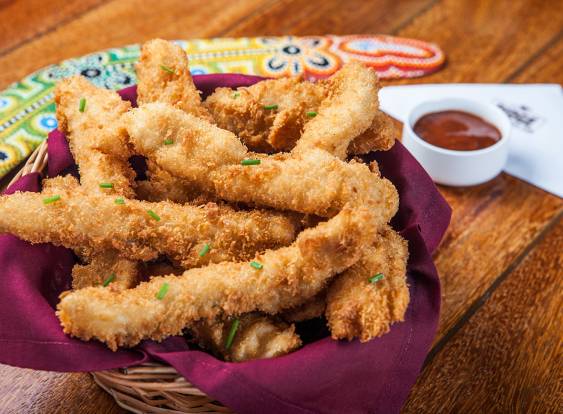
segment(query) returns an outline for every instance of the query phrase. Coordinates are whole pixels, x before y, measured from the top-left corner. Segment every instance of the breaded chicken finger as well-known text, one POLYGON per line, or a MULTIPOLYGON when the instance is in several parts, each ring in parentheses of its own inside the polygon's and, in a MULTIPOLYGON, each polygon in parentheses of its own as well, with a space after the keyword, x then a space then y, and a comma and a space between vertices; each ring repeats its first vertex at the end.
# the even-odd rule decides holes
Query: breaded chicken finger
MULTIPOLYGON (((140 266, 138 262, 119 257, 119 253, 113 249, 97 251, 86 251, 81 247, 74 250, 78 255, 83 257, 87 264, 76 264, 72 269, 72 289, 80 289, 87 286, 92 286, 112 283, 112 289, 117 286, 121 289, 126 289, 135 286, 138 281, 140 266)), ((62 178, 58 178, 43 180, 43 191, 46 193, 58 193, 61 186, 67 191, 71 191, 78 190, 80 187, 77 181, 70 177, 62 178)), ((93 188, 94 192, 102 192, 102 189, 93 188)))
POLYGON ((178 334, 187 326, 201 319, 213 320, 221 315, 226 316, 258 311, 274 314, 284 309, 293 307, 316 295, 334 275, 354 264, 361 254, 361 246, 373 240, 374 219, 371 209, 363 206, 349 205, 329 221, 302 232, 291 246, 257 255, 252 262, 227 262, 189 270, 179 277, 174 275, 154 278, 131 289, 116 293, 104 288, 87 288, 64 295, 59 303, 57 312, 65 333, 87 340, 94 338, 104 342, 114 351, 118 346, 134 346, 143 339, 161 340, 168 336, 178 334))
MULTIPOLYGON (((190 327, 189 331, 199 346, 212 352, 217 356, 227 361, 234 361, 238 362, 247 360, 276 357, 292 352, 301 346, 301 340, 295 331, 295 326, 273 316, 257 313, 243 314, 235 319, 223 318, 211 320, 202 320, 190 327), (237 328, 230 344, 228 343, 233 323, 237 323, 237 328)), ((180 275, 186 270, 164 262, 147 263, 143 266, 144 274, 152 276, 180 275)), ((166 197, 165 192, 159 193, 166 197)), ((86 286, 95 286, 95 284, 90 284, 86 286)), ((112 283, 112 288, 116 287, 112 283)))
MULTIPOLYGON (((233 361, 237 362, 254 359, 275 357, 289 353, 301 346, 301 340, 295 331, 295 327, 278 318, 258 313, 241 314, 238 318, 222 318, 211 320, 202 320, 190 326, 189 331, 199 346, 212 352, 217 356, 227 361, 233 361)), ((145 272, 153 277, 169 275, 181 275, 185 271, 169 264, 160 262, 161 263, 148 263, 145 267, 145 272)))
MULTIPOLYGON (((211 116, 203 105, 190 73, 186 54, 181 47, 171 42, 159 39, 154 39, 142 45, 140 59, 136 66, 138 101, 139 105, 155 102, 167 103, 195 116, 211 120, 211 116)), ((194 186, 173 176, 154 163, 149 161, 147 165, 147 180, 138 182, 137 194, 142 199, 150 201, 170 201, 185 203, 197 199, 200 193, 194 186)), ((212 201, 210 196, 208 201, 212 201)))
POLYGON ((218 198, 211 195, 211 194, 200 191, 197 186, 171 175, 169 172, 161 168, 155 163, 147 159, 147 180, 138 181, 136 187, 136 192, 139 199, 153 202, 166 201, 170 201, 181 204, 190 203, 195 205, 218 201, 218 198))
POLYGON ((329 286, 328 291, 318 295, 313 299, 298 307, 284 312, 281 317, 288 322, 298 322, 314 318, 325 314, 333 339, 351 339, 358 338, 364 342, 388 332, 392 323, 402 321, 409 303, 409 294, 406 278, 406 265, 408 254, 406 241, 387 225, 378 235, 375 242, 365 246, 362 256, 358 262, 341 274, 336 276, 329 286))
POLYGON ((313 298, 299 306, 284 311, 281 316, 286 322, 300 322, 320 317, 324 314, 326 306, 326 291, 322 291, 313 298))
POLYGON ((345 159, 347 155, 347 150, 351 142, 370 127, 378 108, 378 80, 375 71, 357 62, 352 62, 347 64, 326 81, 327 98, 322 101, 317 111, 317 115, 305 124, 303 132, 293 151, 300 152, 314 148, 323 149, 341 159, 345 159))
POLYGON ((373 151, 385 151, 391 149, 395 142, 395 133, 392 119, 382 111, 377 110, 371 125, 367 130, 351 141, 348 147, 348 154, 367 154, 373 151))
POLYGON ((327 297, 327 307, 325 313, 333 339, 346 339, 351 340, 356 337, 364 342, 388 332, 392 323, 403 320, 409 301, 409 292, 406 280, 406 265, 408 254, 407 243, 401 236, 387 226, 377 237, 375 242, 365 246, 362 256, 358 262, 336 278, 329 287, 327 297))
POLYGON ((193 82, 189 69, 187 56, 181 47, 171 42, 160 39, 154 39, 143 44, 139 62, 136 66, 136 72, 138 80, 137 93, 139 106, 153 102, 160 102, 167 103, 193 115, 211 120, 211 116, 207 110, 201 103, 201 97, 193 82))
POLYGON ((296 149, 311 148, 325 149, 342 159, 351 154, 361 154, 376 150, 388 150, 394 143, 393 129, 389 117, 378 109, 378 97, 379 85, 375 71, 355 61, 347 64, 330 78, 315 83, 304 81, 299 77, 265 80, 248 87, 242 87, 234 91, 229 88, 219 88, 205 100, 204 104, 209 110, 218 126, 236 134, 251 150, 261 152, 290 151, 297 145, 296 149))
POLYGON ((197 207, 166 202, 152 203, 90 193, 78 186, 69 185, 72 177, 57 178, 58 186, 52 182, 43 193, 24 192, 0 197, 0 232, 9 232, 32 243, 49 242, 71 248, 95 251, 118 250, 123 258, 145 260, 153 259, 159 254, 166 254, 186 267, 197 266, 213 262, 253 257, 255 252, 290 244, 294 239, 298 229, 294 220, 282 214, 269 211, 234 211, 231 207, 213 204, 197 207), (204 247, 208 252, 203 255, 199 254, 204 247))
MULTIPOLYGON (((78 166, 82 187, 88 191, 130 197, 134 196, 133 181, 135 174, 129 164, 130 152, 124 129, 120 127, 119 119, 130 107, 129 102, 123 101, 116 92, 96 87, 82 77, 76 76, 59 81, 55 90, 55 100, 57 104, 57 116, 60 128, 65 132, 74 159, 78 166)), ((75 265, 72 272, 74 288, 89 286, 95 281, 102 283, 110 277, 115 284, 128 288, 136 285, 139 266, 136 262, 121 258, 116 251, 94 252, 83 259, 89 264, 83 265, 75 265)), ((48 187, 49 179, 44 182, 48 187)))
POLYGON ((113 288, 125 289, 133 287, 137 283, 141 265, 139 262, 125 259, 120 259, 116 251, 111 251, 94 254, 88 259, 89 263, 85 265, 76 264, 72 270, 72 288, 76 290, 85 287, 103 285, 110 286, 113 288))
POLYGON ((229 88, 217 88, 214 93, 205 100, 204 104, 210 111, 218 126, 234 133, 253 151, 263 152, 288 151, 292 149, 299 138, 304 125, 308 121, 307 112, 316 111, 324 96, 324 90, 320 85, 302 81, 299 77, 265 80, 248 87, 242 87, 234 91, 229 88))
POLYGON ((249 360, 264 358, 271 358, 287 354, 295 350, 301 346, 301 341, 295 330, 295 326, 264 314, 256 313, 243 314, 238 318, 231 318, 215 320, 211 323, 205 320, 197 322, 189 330, 195 337, 200 346, 211 351, 216 355, 227 361, 239 362, 249 360), (234 332, 232 342, 228 343, 231 332, 234 332))
POLYGON ((104 190, 107 194, 117 194, 129 197, 134 196, 134 191, 131 185, 135 175, 127 160, 131 154, 126 137, 126 132, 119 118, 131 108, 129 102, 123 101, 116 92, 96 87, 84 78, 80 76, 74 76, 63 80, 57 84, 55 92, 55 99, 57 106, 57 117, 60 130, 66 133, 70 148, 74 158, 79 167, 81 185, 93 191, 99 190, 101 185, 105 185, 104 190))
POLYGON ((397 192, 390 182, 371 172, 366 165, 354 162, 348 163, 340 160, 325 151, 316 149, 302 152, 290 157, 284 154, 269 156, 249 154, 234 134, 165 104, 155 103, 135 109, 125 116, 125 123, 136 152, 146 156, 174 175, 197 185, 202 189, 214 193, 223 199, 236 202, 242 202, 324 216, 333 216, 348 202, 363 202, 379 213, 380 224, 386 223, 395 213, 398 205, 397 192), (164 145, 162 140, 172 140, 171 145, 164 145))

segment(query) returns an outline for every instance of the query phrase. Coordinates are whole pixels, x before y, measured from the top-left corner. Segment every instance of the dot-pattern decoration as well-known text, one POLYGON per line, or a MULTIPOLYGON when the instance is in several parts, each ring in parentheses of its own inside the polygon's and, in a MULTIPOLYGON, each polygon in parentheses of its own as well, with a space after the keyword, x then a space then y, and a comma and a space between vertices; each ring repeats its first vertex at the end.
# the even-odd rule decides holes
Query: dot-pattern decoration
MULTIPOLYGON (((281 37, 231 38, 180 40, 176 41, 189 55, 191 72, 195 74, 218 73, 239 73, 269 77, 302 75, 311 81, 329 76, 350 60, 361 61, 374 68, 382 79, 420 77, 438 70, 444 63, 445 57, 440 48, 433 44, 415 40, 382 35, 361 35, 339 36, 328 35, 304 37, 285 36, 281 37)), ((136 83, 134 65, 140 54, 140 45, 130 45, 125 47, 110 49, 89 55, 64 61, 44 68, 11 85, 0 93, 0 177, 4 176, 31 153, 57 124, 52 90, 58 80, 76 74, 82 75, 98 86, 118 90, 136 83)))

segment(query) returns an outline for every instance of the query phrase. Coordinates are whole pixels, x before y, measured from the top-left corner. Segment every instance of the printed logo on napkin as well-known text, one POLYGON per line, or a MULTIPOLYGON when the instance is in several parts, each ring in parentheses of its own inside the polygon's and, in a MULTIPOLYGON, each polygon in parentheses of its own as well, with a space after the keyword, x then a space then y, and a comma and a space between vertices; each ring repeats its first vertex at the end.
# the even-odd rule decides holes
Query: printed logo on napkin
POLYGON ((529 107, 522 104, 509 103, 496 100, 496 105, 507 114, 513 126, 531 134, 535 132, 545 123, 546 119, 537 114, 529 107))

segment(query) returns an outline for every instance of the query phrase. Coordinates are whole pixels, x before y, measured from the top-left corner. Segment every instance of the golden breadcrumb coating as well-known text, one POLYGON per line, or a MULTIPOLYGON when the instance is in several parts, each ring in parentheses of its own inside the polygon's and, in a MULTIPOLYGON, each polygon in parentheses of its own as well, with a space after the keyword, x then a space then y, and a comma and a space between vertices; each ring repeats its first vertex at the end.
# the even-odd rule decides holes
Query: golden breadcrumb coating
MULTIPOLYGON (((57 117, 62 129, 65 130, 70 149, 78 166, 82 187, 87 191, 131 197, 135 194, 133 183, 135 174, 129 164, 128 159, 131 153, 127 143, 126 134, 119 121, 121 115, 130 109, 130 102, 123 101, 116 92, 98 88, 82 77, 76 76, 64 80, 58 83, 55 90, 55 99, 57 103, 57 117), (102 188, 99 184, 111 184, 111 188, 102 188), (81 102, 83 98, 84 106, 81 112, 81 102)), ((94 252, 92 257, 84 257, 87 265, 75 265, 72 272, 72 284, 75 289, 101 282, 115 272, 116 285, 132 286, 137 282, 138 264, 119 257, 116 251, 94 252)))
MULTIPOLYGON (((238 362, 247 360, 280 356, 291 352, 301 346, 301 340, 295 332, 295 327, 276 317, 258 313, 251 313, 238 316, 240 324, 230 348, 226 346, 233 318, 219 318, 215 320, 201 320, 192 325, 189 330, 194 339, 200 347, 210 351, 217 356, 224 360, 238 362)), ((144 270, 153 277, 173 274, 180 275, 185 271, 166 263, 159 262, 155 263, 147 263, 144 270)))
POLYGON ((388 332, 392 323, 404 320, 404 316, 409 302, 409 292, 406 280, 406 266, 408 255, 407 242, 397 233, 387 226, 374 243, 364 247, 361 259, 353 266, 337 277, 328 289, 326 315, 333 339, 346 339, 351 340, 356 337, 364 342, 388 332), (370 277, 383 273, 383 279, 370 283, 370 277))
POLYGON ((409 294, 405 276, 408 253, 406 242, 387 225, 378 237, 378 241, 370 246, 364 248, 364 256, 353 266, 335 277, 329 288, 329 295, 324 291, 311 300, 298 307, 283 312, 282 318, 289 322, 299 322, 319 317, 326 313, 332 335, 336 339, 346 338, 350 340, 358 336, 363 342, 386 333, 392 323, 403 320, 409 301, 409 294), (382 272, 385 279, 377 282, 377 289, 371 286, 367 279, 382 272))
POLYGON ((155 39, 142 44, 140 60, 136 67, 136 72, 138 81, 137 90, 137 101, 139 106, 152 102, 160 102, 167 103, 196 116, 211 119, 210 115, 201 103, 201 97, 193 82, 189 69, 187 56, 181 47, 171 42, 160 39, 155 39))
POLYGON ((317 110, 317 115, 305 124, 302 134, 293 151, 298 152, 314 148, 323 149, 341 159, 345 159, 350 142, 369 128, 378 109, 378 79, 374 70, 358 62, 350 62, 345 65, 337 72, 327 80, 322 82, 325 90, 325 96, 317 110))
POLYGON ((289 156, 282 154, 267 156, 248 153, 242 143, 230 132, 219 128, 202 119, 192 116, 165 104, 155 103, 135 109, 125 116, 125 122, 132 142, 137 152, 147 157, 172 174, 215 194, 224 200, 267 206, 279 209, 328 216, 334 215, 348 202, 367 203, 379 213, 381 225, 385 223, 397 212, 398 196, 395 188, 389 181, 370 171, 368 166, 354 161, 347 163, 322 150, 314 149, 289 156), (260 165, 241 165, 242 161, 249 158, 260 159, 260 165), (172 145, 162 145, 163 138, 173 140, 172 145))
POLYGON ((300 322, 320 317, 324 314, 326 306, 326 291, 322 291, 317 295, 315 297, 299 306, 287 310, 282 313, 281 316, 286 322, 300 322))
MULTIPOLYGON (((161 102, 170 104, 188 113, 211 120, 210 115, 202 104, 200 96, 194 84, 189 70, 187 56, 180 46, 157 38, 143 44, 139 63, 136 65, 138 100, 139 106, 152 102, 161 102), (169 70, 163 69, 163 65, 169 70)), ((193 200, 199 192, 193 187, 163 170, 154 163, 148 162, 147 167, 147 180, 138 182, 137 194, 140 199, 151 201, 170 201, 185 203, 193 200)))
POLYGON ((72 177, 57 177, 40 193, 22 192, 0 197, 0 232, 8 232, 33 243, 49 242, 71 248, 95 251, 118 250, 122 258, 142 260, 150 260, 161 254, 166 254, 186 267, 227 260, 251 258, 258 251, 290 244, 294 239, 298 229, 294 219, 283 214, 265 210, 243 211, 234 211, 231 207, 210 203, 204 206, 181 205, 168 202, 152 203, 124 198, 124 204, 116 204, 115 197, 91 193, 78 186, 66 184, 73 181, 72 177), (61 199, 49 204, 44 203, 45 197, 59 195, 61 199), (206 243, 212 246, 207 254, 202 257, 198 254, 206 243))
POLYGON ((234 133, 252 150, 262 152, 287 151, 292 149, 300 135, 307 118, 307 112, 316 110, 325 92, 313 83, 303 81, 298 77, 261 81, 249 87, 242 87, 234 91, 229 88, 217 88, 214 93, 207 98, 204 103, 211 113, 218 126, 234 133), (268 109, 273 105, 277 105, 275 109, 268 109))
POLYGON ((99 287, 86 288, 66 294, 60 301, 57 312, 65 333, 86 340, 94 338, 106 343, 113 351, 119 346, 134 346, 143 339, 161 340, 168 336, 180 334, 183 329, 202 319, 212 320, 217 318, 257 311, 273 314, 285 309, 297 306, 321 291, 332 277, 355 263, 361 254, 361 246, 372 242, 375 235, 373 210, 364 206, 346 205, 340 213, 328 221, 303 231, 291 246, 258 254, 253 260, 261 265, 260 269, 251 266, 249 262, 226 262, 188 270, 181 276, 172 275, 154 278, 132 289, 116 292, 99 287))
POLYGON ((128 197, 134 196, 132 184, 135 174, 128 162, 131 152, 128 146, 126 132, 120 120, 121 116, 131 108, 129 102, 122 100, 116 92, 96 87, 84 78, 80 76, 74 76, 63 80, 58 83, 55 90, 56 112, 60 130, 65 132, 71 151, 79 169, 81 183, 84 187, 94 191, 98 191, 100 183, 111 183, 113 188, 104 189, 107 194, 119 194, 128 197))
POLYGON ((395 130, 391 118, 382 111, 376 111, 374 119, 370 127, 351 142, 348 148, 348 154, 366 154, 373 151, 385 151, 391 149, 395 142, 395 130))
POLYGON ((243 314, 238 318, 239 324, 232 342, 231 346, 227 348, 227 342, 234 319, 230 318, 216 320, 211 323, 204 321, 197 322, 189 329, 201 347, 210 351, 226 361, 236 362, 264 358, 271 358, 287 354, 299 348, 302 343, 295 331, 295 326, 284 322, 282 320, 258 313, 243 314))
POLYGON ((319 148, 327 150, 342 159, 348 154, 361 154, 376 150, 388 150, 394 143, 393 129, 387 128, 390 122, 388 116, 378 110, 378 100, 377 95, 380 87, 375 72, 360 63, 352 62, 347 64, 330 78, 315 83, 304 81, 299 77, 274 79, 259 82, 249 87, 242 87, 234 91, 229 88, 219 88, 205 100, 204 104, 209 110, 218 126, 234 133, 253 151, 271 153, 277 151, 291 151, 297 143, 297 148, 319 148))
POLYGON ((72 270, 72 288, 76 290, 91 286, 103 285, 105 281, 111 288, 122 289, 131 288, 137 284, 141 265, 139 262, 124 259, 120 259, 115 251, 110 251, 92 255, 89 259, 91 261, 86 265, 76 264, 72 270))
POLYGON ((153 202, 166 201, 170 201, 183 204, 198 202, 202 204, 207 202, 218 201, 216 197, 212 197, 211 195, 202 193, 196 186, 191 184, 185 180, 178 179, 152 161, 147 159, 147 180, 138 181, 136 192, 139 199, 153 202))

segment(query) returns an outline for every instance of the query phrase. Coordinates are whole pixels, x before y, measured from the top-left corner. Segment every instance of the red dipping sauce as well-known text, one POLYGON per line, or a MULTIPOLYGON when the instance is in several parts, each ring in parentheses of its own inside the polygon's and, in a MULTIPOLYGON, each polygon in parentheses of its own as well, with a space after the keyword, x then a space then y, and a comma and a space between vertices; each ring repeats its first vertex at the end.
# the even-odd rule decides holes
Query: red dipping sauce
POLYGON ((460 111, 451 110, 426 114, 418 119, 413 128, 415 133, 423 140, 435 146, 447 149, 461 151, 471 151, 486 148, 495 144, 501 139, 501 133, 495 126, 475 115, 460 111))

